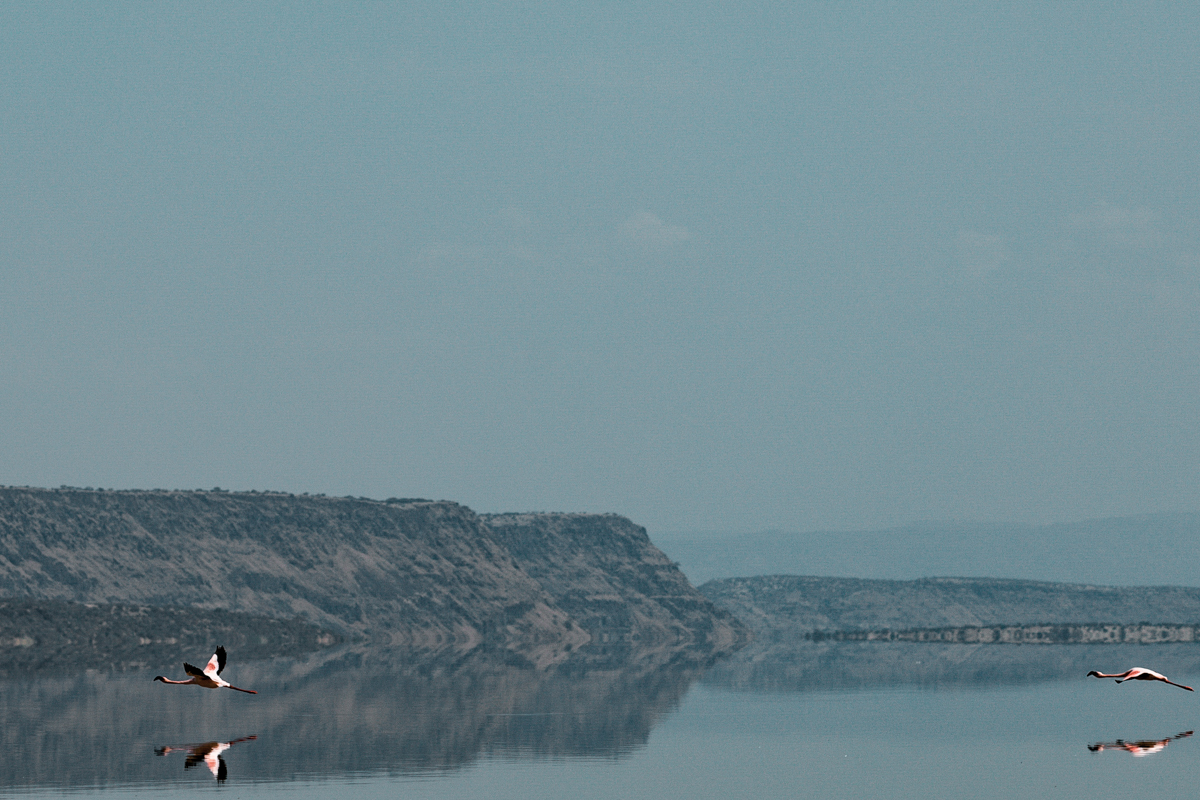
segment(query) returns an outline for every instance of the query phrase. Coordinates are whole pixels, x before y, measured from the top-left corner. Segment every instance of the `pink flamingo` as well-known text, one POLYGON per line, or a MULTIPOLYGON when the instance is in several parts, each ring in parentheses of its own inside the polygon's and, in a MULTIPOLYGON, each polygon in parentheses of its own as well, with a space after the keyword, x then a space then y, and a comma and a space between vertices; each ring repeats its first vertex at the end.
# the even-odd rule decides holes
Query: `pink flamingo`
POLYGON ((1099 678, 1115 678, 1118 684, 1128 680, 1157 680, 1190 691, 1194 691, 1192 687, 1172 682, 1163 675, 1145 668, 1135 667, 1122 673, 1114 674, 1106 674, 1091 670, 1087 675, 1099 678))
POLYGON ((185 662, 184 666, 185 672, 191 676, 189 679, 180 681, 172 680, 160 675, 153 679, 167 684, 184 685, 191 684, 213 689, 222 688, 228 688, 242 692, 253 694, 258 694, 253 690, 248 690, 237 687, 222 679, 220 675, 226 664, 226 652, 223 646, 218 646, 215 652, 203 670, 185 662))
POLYGON ((1161 752, 1172 741, 1192 736, 1193 731, 1186 731, 1171 737, 1160 740, 1142 740, 1131 742, 1121 739, 1111 742, 1100 742, 1088 745, 1088 749, 1093 752, 1102 752, 1108 749, 1119 749, 1130 753, 1135 757, 1142 757, 1161 752))

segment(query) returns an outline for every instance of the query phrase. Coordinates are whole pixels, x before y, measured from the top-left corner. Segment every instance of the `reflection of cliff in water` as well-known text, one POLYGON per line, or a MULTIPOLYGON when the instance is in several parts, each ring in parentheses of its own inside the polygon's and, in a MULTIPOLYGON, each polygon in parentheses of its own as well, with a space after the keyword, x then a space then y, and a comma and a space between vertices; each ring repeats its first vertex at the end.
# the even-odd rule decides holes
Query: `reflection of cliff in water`
POLYGON ((1122 665, 1120 669, 1152 658, 1156 669, 1182 675, 1200 673, 1200 644, 1137 645, 1133 644, 1067 645, 980 645, 907 642, 822 642, 787 640, 756 642, 714 665, 703 677, 706 685, 737 690, 772 691, 798 691, 887 686, 920 686, 935 687, 1022 684, 1080 678, 1099 665, 1122 665))
POLYGON ((406 651, 341 649, 304 660, 232 664, 226 675, 259 688, 258 697, 152 683, 153 672, 116 674, 87 673, 69 677, 0 681, 0 712, 5 720, 0 739, 6 757, 0 765, 0 785, 11 787, 80 787, 196 779, 153 754, 168 742, 228 741, 230 735, 256 735, 255 746, 233 754, 230 783, 381 772, 400 773, 453 770, 486 755, 534 757, 618 757, 644 746, 656 721, 676 707, 704 663, 688 651, 668 650, 617 653, 585 650, 556 669, 540 670, 497 653, 421 659, 406 651))

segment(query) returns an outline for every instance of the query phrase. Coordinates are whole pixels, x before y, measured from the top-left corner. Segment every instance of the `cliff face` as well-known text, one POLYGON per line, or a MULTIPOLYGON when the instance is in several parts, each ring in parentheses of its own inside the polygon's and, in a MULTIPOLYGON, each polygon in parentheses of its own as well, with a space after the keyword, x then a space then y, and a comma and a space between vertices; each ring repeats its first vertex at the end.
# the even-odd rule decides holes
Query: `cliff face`
POLYGON ((550 594, 558 605, 599 643, 687 641, 723 649, 746 639, 744 627, 729 613, 718 608, 692 587, 678 567, 651 543, 645 529, 617 515, 562 514, 503 514, 483 516, 486 525, 522 568, 550 594))
POLYGON ((564 538, 523 562, 479 515, 456 503, 312 497, 269 493, 53 490, 0 488, 0 597, 97 603, 220 609, 275 618, 298 617, 323 629, 404 645, 471 648, 485 641, 504 645, 554 642, 563 652, 587 643, 591 638, 564 604, 588 619, 590 613, 569 588, 578 565, 590 560, 592 571, 612 570, 605 590, 610 597, 678 597, 677 601, 641 605, 634 630, 672 631, 680 638, 703 641, 726 621, 642 535, 635 545, 609 550, 603 557, 578 554, 597 543, 628 540, 632 524, 613 516, 557 515, 575 520, 557 532, 564 538), (619 531, 606 539, 604 529, 619 531))
POLYGON ((487 534, 475 513, 454 503, 382 503, 345 499, 216 492, 105 492, 0 489, 0 595, 97 603, 118 603, 216 608, 274 617, 300 617, 324 628, 390 637, 417 644, 447 640, 470 641, 503 624, 515 636, 566 638, 582 635, 548 597, 487 534))

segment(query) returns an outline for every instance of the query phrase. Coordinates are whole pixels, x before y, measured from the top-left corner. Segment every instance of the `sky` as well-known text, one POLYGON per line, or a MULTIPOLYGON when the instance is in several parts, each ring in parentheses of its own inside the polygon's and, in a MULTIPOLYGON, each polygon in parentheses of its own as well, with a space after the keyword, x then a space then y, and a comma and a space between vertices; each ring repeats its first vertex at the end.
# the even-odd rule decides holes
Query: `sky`
POLYGON ((0 3, 0 482, 8 485, 244 489, 457 500, 479 511, 613 511, 658 531, 845 530, 953 520, 1034 523, 1200 509, 1200 7, 1184 3, 438 3, 0 3))

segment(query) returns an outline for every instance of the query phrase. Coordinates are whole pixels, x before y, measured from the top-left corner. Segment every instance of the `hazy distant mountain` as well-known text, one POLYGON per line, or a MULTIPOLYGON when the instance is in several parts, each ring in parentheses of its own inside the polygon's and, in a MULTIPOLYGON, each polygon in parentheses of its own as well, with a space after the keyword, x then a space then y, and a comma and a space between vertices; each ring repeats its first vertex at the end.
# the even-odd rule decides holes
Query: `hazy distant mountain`
POLYGON ((1200 513, 1169 513, 1040 526, 967 524, 917 525, 874 531, 789 533, 769 532, 737 536, 731 535, 671 533, 655 535, 655 541, 697 585, 714 578, 786 573, 793 574, 903 580, 934 576, 980 576, 1118 586, 1157 585, 1200 586, 1200 513))

